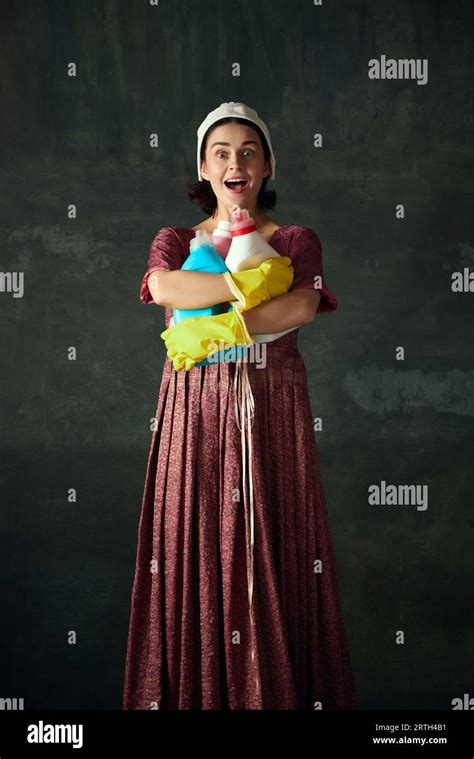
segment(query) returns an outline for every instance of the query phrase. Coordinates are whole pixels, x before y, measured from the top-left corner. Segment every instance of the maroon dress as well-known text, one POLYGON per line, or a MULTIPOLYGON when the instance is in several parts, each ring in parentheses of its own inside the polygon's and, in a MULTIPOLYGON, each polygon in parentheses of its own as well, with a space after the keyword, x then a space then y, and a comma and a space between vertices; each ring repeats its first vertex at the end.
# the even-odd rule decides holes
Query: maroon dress
MULTIPOLYGON (((248 597, 248 531, 242 495, 242 441, 234 410, 235 362, 219 363, 176 372, 169 358, 165 360, 156 413, 156 430, 152 435, 139 525, 136 565, 131 604, 122 709, 353 709, 358 707, 339 597, 335 559, 314 433, 305 365, 297 346, 297 329, 267 345, 265 369, 249 362, 247 369, 255 404, 252 430, 254 521, 252 608, 248 597)), ((280 255, 291 256, 294 272, 292 288, 314 288, 314 276, 321 275, 323 284, 318 313, 336 310, 337 302, 324 282, 320 239, 310 228, 288 224, 277 229, 268 242, 280 255)), ((153 302, 145 280, 152 270, 179 270, 189 253, 189 243, 195 232, 191 228, 163 227, 151 244, 148 268, 141 285, 140 298, 145 304, 153 302)), ((169 326, 172 308, 165 310, 165 326, 169 326)))

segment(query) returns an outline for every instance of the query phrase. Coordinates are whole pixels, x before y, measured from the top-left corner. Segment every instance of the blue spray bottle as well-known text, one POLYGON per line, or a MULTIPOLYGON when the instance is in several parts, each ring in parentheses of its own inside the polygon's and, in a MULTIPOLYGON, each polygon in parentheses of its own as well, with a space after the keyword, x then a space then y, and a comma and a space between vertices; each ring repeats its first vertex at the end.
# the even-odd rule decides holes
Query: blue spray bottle
MULTIPOLYGON (((229 271, 223 259, 216 250, 211 238, 206 230, 198 229, 195 236, 190 242, 190 253, 182 266, 182 270, 188 270, 205 272, 210 273, 223 273, 229 271)), ((199 309, 173 309, 173 323, 176 324, 186 318, 198 316, 209 316, 222 313, 226 309, 228 304, 215 304, 215 305, 199 309)))

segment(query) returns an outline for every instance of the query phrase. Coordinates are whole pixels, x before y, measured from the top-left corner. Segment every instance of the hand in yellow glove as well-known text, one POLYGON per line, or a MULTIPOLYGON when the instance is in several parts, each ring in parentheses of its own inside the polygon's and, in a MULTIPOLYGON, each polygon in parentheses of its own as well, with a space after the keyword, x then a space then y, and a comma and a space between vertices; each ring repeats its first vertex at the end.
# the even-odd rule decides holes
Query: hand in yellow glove
POLYGON ((294 270, 291 264, 291 258, 287 256, 279 256, 266 259, 259 267, 238 272, 226 272, 222 274, 235 297, 242 312, 246 311, 265 301, 287 292, 293 281, 294 270))
POLYGON ((244 319, 239 311, 239 307, 234 305, 229 313, 207 316, 189 317, 167 329, 160 334, 166 345, 168 357, 172 360, 175 370, 190 370, 200 361, 219 350, 236 345, 252 345, 254 341, 248 332, 244 319))

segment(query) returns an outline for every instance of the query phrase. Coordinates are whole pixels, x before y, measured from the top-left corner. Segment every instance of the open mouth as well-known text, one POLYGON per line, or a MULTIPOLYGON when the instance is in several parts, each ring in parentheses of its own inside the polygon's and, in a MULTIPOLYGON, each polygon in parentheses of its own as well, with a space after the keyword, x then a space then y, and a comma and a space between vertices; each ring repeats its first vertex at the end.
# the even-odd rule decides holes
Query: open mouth
POLYGON ((238 194, 244 191, 248 184, 248 180, 226 180, 224 183, 231 193, 238 194))

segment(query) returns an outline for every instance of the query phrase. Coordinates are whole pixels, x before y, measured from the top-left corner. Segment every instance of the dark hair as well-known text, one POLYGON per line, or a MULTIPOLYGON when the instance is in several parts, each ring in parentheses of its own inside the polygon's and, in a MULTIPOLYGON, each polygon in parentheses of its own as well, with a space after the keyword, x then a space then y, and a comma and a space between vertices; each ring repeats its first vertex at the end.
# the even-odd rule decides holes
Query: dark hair
MULTIPOLYGON (((203 212, 209 215, 213 215, 217 207, 217 199, 209 180, 203 179, 195 183, 188 183, 187 196, 195 204, 200 207, 203 212)), ((204 160, 207 142, 209 135, 217 126, 227 123, 241 123, 252 128, 256 131, 260 138, 264 153, 264 158, 269 161, 271 156, 270 150, 266 139, 260 127, 252 122, 236 117, 227 117, 218 121, 211 125, 205 135, 201 145, 200 154, 200 160, 204 160)), ((266 190, 269 175, 263 178, 261 187, 257 197, 257 203, 259 210, 264 211, 274 209, 276 202, 276 190, 266 190)))

